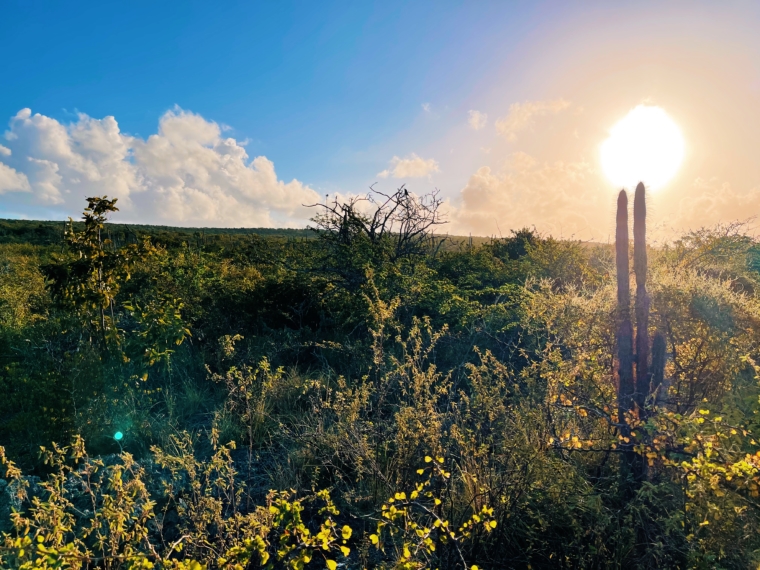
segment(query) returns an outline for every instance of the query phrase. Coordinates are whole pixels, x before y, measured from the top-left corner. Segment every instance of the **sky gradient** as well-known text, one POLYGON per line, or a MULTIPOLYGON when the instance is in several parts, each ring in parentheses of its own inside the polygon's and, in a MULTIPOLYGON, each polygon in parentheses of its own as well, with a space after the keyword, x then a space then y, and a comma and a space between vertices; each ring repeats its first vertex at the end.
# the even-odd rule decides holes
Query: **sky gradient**
POLYGON ((651 195, 653 224, 663 237, 685 229, 752 218, 760 212, 760 41, 760 7, 757 3, 673 2, 417 2, 65 3, 9 1, 0 2, 0 120, 6 124, 0 139, 0 217, 59 219, 79 214, 88 195, 106 194, 120 198, 118 221, 198 226, 305 226, 311 213, 305 205, 331 194, 361 194, 372 184, 385 191, 403 184, 420 195, 437 187, 447 200, 450 233, 492 235, 529 225, 556 236, 606 241, 611 234, 615 189, 602 173, 598 150, 613 124, 641 102, 661 106, 680 127, 686 143, 685 161, 671 182, 651 195))

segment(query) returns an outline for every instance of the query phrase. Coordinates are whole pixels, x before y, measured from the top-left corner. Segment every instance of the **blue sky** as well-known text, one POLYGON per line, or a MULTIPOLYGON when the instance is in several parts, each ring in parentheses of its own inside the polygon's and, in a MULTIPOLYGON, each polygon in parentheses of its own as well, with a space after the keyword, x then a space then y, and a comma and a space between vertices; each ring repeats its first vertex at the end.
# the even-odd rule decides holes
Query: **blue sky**
MULTIPOLYGON (((740 2, 723 9, 712 3, 570 2, 25 2, 4 0, 0 8, 0 119, 8 123, 5 146, 5 188, 0 170, 0 217, 58 217, 77 214, 85 192, 122 193, 123 219, 194 225, 303 225, 309 213, 298 207, 301 200, 326 193, 363 192, 373 181, 385 188, 403 183, 421 194, 437 186, 450 201, 452 219, 460 230, 492 233, 501 216, 507 226, 538 224, 550 232, 564 231, 534 204, 527 204, 524 220, 511 212, 530 195, 541 199, 547 179, 566 186, 565 194, 579 193, 566 182, 582 176, 601 217, 608 209, 601 179, 594 173, 595 149, 614 120, 642 101, 653 100, 685 124, 732 101, 749 108, 757 99, 757 70, 752 62, 759 49, 752 30, 760 23, 756 6, 740 2), (260 156, 270 161, 234 175, 234 182, 220 182, 229 152, 240 157, 240 170, 260 156), (518 137, 505 131, 505 118, 527 117, 518 137), (46 141, 67 135, 66 150, 46 151, 46 141), (175 127, 149 145, 148 137, 159 134, 162 117, 175 127), (89 148, 110 131, 109 150, 89 148), (114 160, 137 165, 137 170, 110 169, 114 160), (98 122, 113 116, 116 125, 81 121, 83 116, 98 122), (177 142, 181 136, 191 137, 195 150, 177 142), (185 166, 167 170, 180 153, 185 166), (219 133, 198 134, 209 125, 216 125, 219 133), (223 142, 231 137, 237 143, 233 151, 223 142), (483 114, 471 125, 471 110, 483 114), (76 138, 85 129, 90 143, 76 138)), ((731 185, 732 191, 749 195, 760 182, 748 156, 735 165, 703 164, 680 177, 679 184, 731 185), (736 180, 724 180, 731 168, 742 171, 736 180)), ((724 116, 732 128, 698 125, 693 130, 720 135, 731 144, 747 144, 747 129, 757 118, 753 110, 750 121, 724 116)), ((595 223, 582 209, 568 216, 568 232, 580 235, 595 223)), ((554 203, 556 211, 573 202, 554 203)))
POLYGON ((441 2, 338 2, 212 2, 44 3, 12 2, 0 26, 0 51, 18 55, 1 63, 5 86, 0 104, 0 116, 10 117, 23 107, 64 121, 77 110, 94 117, 115 116, 124 132, 143 135, 154 133, 160 114, 176 105, 232 127, 237 138, 250 139, 249 151, 268 155, 287 176, 334 185, 336 167, 363 180, 361 171, 369 166, 372 175, 386 163, 365 165, 361 154, 408 127, 421 115, 423 102, 446 115, 465 112, 480 79, 498 70, 504 59, 542 12, 528 4, 441 2))

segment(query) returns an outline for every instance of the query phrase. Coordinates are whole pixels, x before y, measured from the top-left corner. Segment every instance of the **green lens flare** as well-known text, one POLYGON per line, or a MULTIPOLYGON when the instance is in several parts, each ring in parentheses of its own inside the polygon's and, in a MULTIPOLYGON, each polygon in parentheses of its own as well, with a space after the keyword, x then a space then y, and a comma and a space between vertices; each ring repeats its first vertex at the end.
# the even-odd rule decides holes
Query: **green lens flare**
POLYGON ((121 431, 117 431, 114 435, 113 438, 117 441, 118 441, 122 440, 123 436, 123 434, 121 431))

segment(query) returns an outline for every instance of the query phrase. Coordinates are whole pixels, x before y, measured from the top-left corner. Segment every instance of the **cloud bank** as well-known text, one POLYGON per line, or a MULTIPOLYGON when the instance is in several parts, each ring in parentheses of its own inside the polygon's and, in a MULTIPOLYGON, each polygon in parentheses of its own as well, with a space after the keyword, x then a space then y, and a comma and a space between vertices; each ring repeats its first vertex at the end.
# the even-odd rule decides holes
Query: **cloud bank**
POLYGON ((705 178, 697 177, 690 187, 686 187, 683 191, 671 191, 655 195, 657 209, 656 214, 661 214, 663 231, 669 230, 671 235, 676 235, 685 230, 709 227, 719 223, 742 222, 751 221, 751 225, 756 226, 757 216, 760 211, 760 186, 741 191, 734 188, 729 182, 721 181, 715 177, 705 178))
MULTIPOLYGON (((482 167, 472 174, 457 199, 447 204, 451 222, 450 233, 461 235, 508 235, 509 231, 525 227, 535 227, 539 232, 561 238, 570 238, 603 242, 614 240, 614 213, 617 191, 601 179, 598 169, 590 162, 582 160, 572 161, 542 162, 523 152, 514 152, 501 168, 482 167)), ((670 241, 690 230, 738 221, 749 222, 748 231, 754 231, 758 226, 757 214, 760 210, 760 186, 741 191, 733 188, 731 184, 714 178, 696 178, 692 183, 648 194, 648 235, 652 241, 670 241)))
POLYGON ((472 233, 478 235, 508 235, 509 230, 536 225, 539 231, 566 238, 573 236, 584 239, 606 240, 610 214, 610 196, 597 183, 595 171, 591 164, 583 161, 543 163, 523 152, 514 152, 501 170, 493 170, 487 166, 480 167, 470 178, 461 192, 459 205, 451 211, 452 233, 472 233))
POLYGON ((104 194, 119 198, 120 218, 134 222, 202 226, 253 226, 302 225, 312 213, 301 205, 318 201, 318 194, 299 181, 284 182, 277 177, 273 163, 262 155, 250 160, 242 143, 230 137, 223 137, 221 126, 196 114, 176 108, 160 117, 157 133, 143 139, 122 133, 114 117, 95 119, 81 113, 76 121, 64 124, 52 118, 23 109, 12 118, 0 149, 0 190, 4 205, 45 217, 75 215, 82 211, 85 197, 104 194))
MULTIPOLYGON (((159 118, 157 132, 144 139, 123 133, 113 116, 96 119, 83 114, 67 124, 24 108, 15 115, 0 138, 0 215, 20 215, 37 218, 79 217, 87 196, 106 195, 120 198, 118 221, 193 226, 304 226, 314 212, 302 205, 321 201, 316 192, 299 180, 284 181, 278 177, 273 162, 263 156, 250 158, 242 142, 227 136, 227 128, 196 114, 175 107, 159 118)), ((614 229, 615 190, 599 171, 594 158, 596 139, 587 134, 578 140, 575 123, 552 135, 573 141, 573 159, 547 162, 541 148, 533 155, 498 148, 471 166, 470 175, 449 191, 460 193, 447 201, 451 223, 445 230, 458 235, 507 235, 509 230, 531 225, 554 236, 607 241, 614 229)), ((760 186, 713 178, 694 172, 688 179, 650 195, 652 239, 670 239, 684 230, 750 218, 760 212, 760 186)), ((566 101, 513 103, 506 117, 498 122, 502 136, 514 136, 534 124, 538 135, 553 122, 535 120, 569 108, 566 101)), ((412 153, 402 158, 395 155, 378 177, 397 179, 423 179, 441 171, 437 160, 412 153)), ((484 113, 470 115, 470 127, 480 126, 487 120, 484 113)))

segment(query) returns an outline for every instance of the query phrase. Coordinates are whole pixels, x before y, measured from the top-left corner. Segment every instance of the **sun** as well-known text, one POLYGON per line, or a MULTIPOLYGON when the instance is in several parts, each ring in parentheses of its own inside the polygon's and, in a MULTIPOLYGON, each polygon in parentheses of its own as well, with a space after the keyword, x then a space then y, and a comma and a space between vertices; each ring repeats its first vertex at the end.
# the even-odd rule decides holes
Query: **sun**
POLYGON ((603 142, 600 149, 602 169, 611 182, 617 186, 631 188, 641 181, 650 189, 657 190, 666 184, 678 171, 684 155, 684 141, 679 128, 663 109, 657 106, 639 105, 630 111, 627 115, 611 128, 609 138, 603 142))

